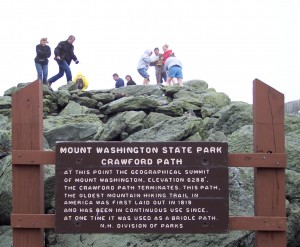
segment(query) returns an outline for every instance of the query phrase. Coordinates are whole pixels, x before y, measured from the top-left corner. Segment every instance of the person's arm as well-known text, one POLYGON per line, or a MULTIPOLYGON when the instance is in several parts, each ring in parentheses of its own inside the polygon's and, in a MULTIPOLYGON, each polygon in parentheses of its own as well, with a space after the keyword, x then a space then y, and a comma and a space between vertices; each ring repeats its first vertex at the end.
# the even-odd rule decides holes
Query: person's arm
POLYGON ((61 53, 61 50, 63 46, 63 42, 64 41, 60 42, 54 50, 55 57, 60 57, 61 53))
POLYGON ((48 59, 51 55, 51 50, 49 46, 45 46, 47 47, 47 55, 46 55, 48 59))
POLYGON ((72 59, 77 65, 79 62, 75 54, 74 53, 74 47, 72 47, 72 59))

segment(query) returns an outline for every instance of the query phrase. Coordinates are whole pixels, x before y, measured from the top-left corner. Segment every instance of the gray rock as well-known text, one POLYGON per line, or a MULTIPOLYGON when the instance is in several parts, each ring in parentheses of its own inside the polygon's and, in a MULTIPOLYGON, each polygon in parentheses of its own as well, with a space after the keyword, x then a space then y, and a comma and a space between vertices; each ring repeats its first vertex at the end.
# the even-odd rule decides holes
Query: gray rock
POLYGON ((9 117, 10 119, 12 116, 12 110, 10 109, 0 109, 0 115, 9 117))
POLYGON ((167 95, 171 96, 176 93, 182 90, 184 90, 186 89, 180 86, 174 85, 176 86, 166 86, 162 88, 162 91, 167 95))
MULTIPOLYGON (((300 195, 299 191, 300 185, 300 173, 290 170, 286 170, 286 197, 290 202, 300 200, 300 195)), ((300 231, 300 226, 299 229, 300 231)), ((300 205, 299 206, 300 208, 300 205)))
POLYGON ((200 135, 199 132, 196 132, 195 134, 191 136, 184 140, 184 141, 191 142, 198 142, 203 141, 203 139, 200 135))
POLYGON ((80 124, 66 124, 56 128, 54 128, 50 130, 44 131, 45 138, 46 138, 48 142, 51 149, 53 149, 57 141, 84 141, 92 139, 97 132, 99 125, 97 122, 96 124, 90 123, 91 124, 86 123, 82 123, 80 124))
POLYGON ((300 238, 300 228, 299 224, 300 220, 300 206, 299 198, 297 201, 290 203, 287 207, 287 233, 286 231, 287 237, 287 246, 292 247, 297 247, 299 246, 300 238))
POLYGON ((285 133, 294 132, 292 131, 299 130, 300 128, 300 115, 285 115, 285 120, 284 118, 285 124, 285 133))
POLYGON ((133 86, 127 87, 127 86, 119 88, 112 89, 111 92, 111 93, 118 94, 122 94, 126 96, 160 96, 164 94, 162 90, 161 91, 161 86, 157 85, 150 85, 146 86, 140 85, 135 85, 133 86))
POLYGON ((155 110, 156 112, 164 114, 170 116, 175 117, 182 116, 184 112, 183 113, 183 109, 179 106, 175 104, 168 104, 170 105, 162 106, 158 106, 155 110))
POLYGON ((300 137, 299 139, 300 133, 300 129, 287 133, 286 136, 285 140, 286 144, 287 164, 287 169, 294 170, 292 171, 300 172, 300 137))
POLYGON ((174 99, 180 99, 180 100, 191 104, 200 107, 203 105, 203 100, 200 96, 200 95, 193 92, 190 92, 182 90, 174 94, 174 99))
POLYGON ((228 142, 228 140, 224 133, 220 131, 217 131, 209 135, 209 137, 205 139, 207 140, 204 141, 213 142, 228 142))
POLYGON ((190 80, 185 82, 184 81, 184 86, 190 90, 193 91, 205 90, 208 89, 208 85, 207 82, 206 82, 202 80, 190 80))
POLYGON ((231 102, 230 98, 224 93, 223 93, 211 91, 209 92, 203 93, 199 95, 204 105, 209 105, 213 108, 221 109, 221 108, 226 106, 230 104, 231 102))
POLYGON ((44 98, 43 101, 43 111, 45 115, 48 115, 52 113, 57 113, 58 109, 58 107, 56 103, 51 99, 44 98))
POLYGON ((196 112, 201 110, 202 108, 194 104, 188 102, 183 99, 179 98, 175 99, 169 104, 171 105, 175 105, 180 107, 184 110, 182 111, 194 111, 192 112, 196 111, 196 112))
POLYGON ((10 109, 12 105, 12 98, 9 96, 3 96, 1 97, 0 98, 0 109, 10 109))
POLYGON ((12 140, 11 131, 7 130, 4 130, 0 129, 0 158, 1 158, 7 155, 11 152, 12 144, 12 140))
POLYGON ((44 131, 50 130, 61 127, 62 125, 71 124, 75 125, 87 123, 87 124, 94 123, 92 124, 102 125, 102 122, 100 121, 98 116, 94 114, 80 114, 78 115, 55 116, 48 116, 43 120, 44 131))
POLYGON ((59 90, 54 93, 57 103, 57 104, 60 108, 64 108, 68 103, 71 97, 71 95, 69 91, 67 90, 59 90))
POLYGON ((228 138, 229 148, 229 152, 234 153, 253 153, 253 126, 251 125, 246 125, 237 130, 227 137, 228 138))
POLYGON ((0 129, 3 130, 11 130, 11 125, 10 120, 7 116, 1 115, 0 116, 0 129))
POLYGON ((59 113, 60 116, 75 115, 77 115, 89 113, 89 108, 85 107, 87 106, 82 106, 79 104, 75 102, 70 100, 66 107, 59 113))
POLYGON ((0 160, 0 202, 1 200, 0 207, 0 217, 1 221, 0 223, 4 225, 9 225, 10 223, 10 215, 12 211, 12 170, 11 159, 12 161, 11 155, 5 157, 0 160))
POLYGON ((115 95, 112 93, 96 93, 91 96, 91 98, 97 101, 102 103, 102 105, 105 104, 109 103, 115 100, 115 95))
POLYGON ((98 102, 97 101, 97 100, 89 98, 90 97, 79 97, 77 94, 73 94, 71 97, 71 101, 72 100, 77 103, 83 106, 85 106, 89 108, 94 108, 96 107, 98 102))
POLYGON ((178 141, 183 140, 193 135, 197 132, 201 134, 204 128, 203 123, 202 125, 202 120, 194 117, 179 117, 175 118, 161 122, 150 128, 142 130, 133 134, 128 137, 125 141, 178 141))
POLYGON ((156 100, 152 99, 149 97, 138 96, 134 97, 131 96, 127 97, 121 98, 103 106, 99 108, 102 113, 106 114, 110 114, 124 111, 137 110, 151 110, 156 108, 159 104, 160 103, 156 100))
POLYGON ((144 126, 142 122, 145 117, 146 117, 146 113, 143 111, 129 111, 122 115, 125 121, 126 127, 125 129, 126 133, 131 134, 144 128, 144 126))
POLYGON ((0 247, 8 247, 12 246, 12 238, 13 238, 12 234, 12 230, 10 226, 0 226, 0 247))
MULTIPOLYGON (((94 140, 127 141, 216 141, 229 142, 229 153, 253 153, 253 147, 252 106, 243 102, 231 102, 226 94, 216 92, 214 88, 209 88, 206 82, 199 80, 184 82, 184 87, 172 86, 165 87, 158 85, 125 87, 120 89, 85 91, 73 90, 66 85, 54 92, 43 86, 44 106, 44 147, 53 149, 57 140, 67 141, 94 140)), ((142 246, 146 247, 159 246, 187 246, 191 247, 206 246, 222 246, 226 247, 245 246, 254 246, 254 234, 250 232, 234 231, 227 234, 87 234, 56 234, 51 230, 47 230, 47 246, 142 246)), ((299 190, 300 154, 300 117, 296 115, 285 115, 287 165, 286 176, 286 187, 288 227, 287 235, 288 246, 295 247, 299 245, 300 239, 299 221, 300 217, 299 190)), ((4 103, 1 110, 1 102, 9 101, 9 97, 5 99, 0 98, 0 212, 1 224, 9 224, 11 210, 11 104, 4 103)), ((229 191, 230 214, 239 215, 253 215, 253 168, 229 168, 229 191)), ((45 212, 50 213, 55 213, 55 166, 45 165, 45 212)), ((0 245, 9 246, 11 239, 11 227, 0 226, 0 245)), ((21 83, 5 92, 5 96, 9 96, 14 92, 29 84, 21 83)))
POLYGON ((226 135, 228 135, 232 133, 242 127, 246 125, 252 125, 253 121, 252 112, 252 106, 249 104, 242 102, 232 102, 231 104, 224 107, 212 117, 218 117, 218 120, 215 125, 214 130, 215 131, 221 131, 226 135))
POLYGON ((94 139, 97 140, 111 140, 120 139, 122 140, 128 137, 128 135, 140 130, 144 128, 142 121, 145 117, 146 116, 145 112, 141 111, 129 111, 125 112, 121 112, 110 118, 106 124, 98 130, 98 132, 94 139))
POLYGON ((105 125, 98 128, 97 132, 94 137, 94 140, 102 141, 119 140, 120 138, 121 132, 122 134, 125 130, 126 126, 125 119, 121 117, 116 117, 115 119, 108 121, 105 125))
POLYGON ((10 88, 5 91, 4 92, 4 96, 13 96, 11 95, 19 90, 20 89, 15 86, 14 86, 10 88))
POLYGON ((217 111, 217 109, 215 108, 203 106, 201 109, 201 116, 204 118, 208 117, 212 117, 217 111))
POLYGON ((163 121, 171 119, 172 117, 166 115, 161 113, 154 112, 150 112, 144 119, 143 121, 145 128, 149 128, 152 127, 158 123, 162 122, 163 121))

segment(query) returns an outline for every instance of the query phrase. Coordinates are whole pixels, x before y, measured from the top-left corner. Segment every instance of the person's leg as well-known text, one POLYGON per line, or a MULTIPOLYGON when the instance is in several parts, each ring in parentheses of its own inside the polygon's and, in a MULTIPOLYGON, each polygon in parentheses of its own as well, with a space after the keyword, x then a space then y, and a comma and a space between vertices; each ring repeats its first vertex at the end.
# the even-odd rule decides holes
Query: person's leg
POLYGON ((180 86, 183 86, 182 78, 177 78, 177 81, 180 86))
POLYGON ((161 84, 164 80, 165 83, 167 79, 167 76, 166 71, 162 71, 161 78, 161 84))
POLYGON ((143 85, 148 85, 150 81, 149 77, 150 77, 145 68, 140 68, 142 69, 138 69, 139 74, 144 78, 143 83, 143 85))
POLYGON ((58 63, 59 69, 59 70, 58 74, 52 77, 47 81, 51 84, 56 81, 60 78, 63 77, 64 73, 64 69, 61 64, 63 63, 62 62, 58 63))
POLYGON ((175 77, 176 73, 176 69, 177 67, 175 66, 173 66, 169 68, 168 73, 168 77, 167 79, 168 85, 174 85, 175 83, 175 79, 174 79, 176 76, 175 77))
POLYGON ((149 83, 149 79, 148 78, 144 78, 143 83, 143 85, 147 86, 149 83))
POLYGON ((43 84, 47 84, 48 70, 48 64, 45 64, 45 66, 44 64, 42 68, 43 72, 43 84))
POLYGON ((175 76, 177 79, 178 84, 181 86, 183 86, 182 77, 183 79, 182 68, 180 67, 176 67, 176 71, 175 76))
POLYGON ((35 63, 35 65, 37 72, 37 79, 41 80, 42 81, 43 72, 42 69, 42 65, 38 63, 35 63))
POLYGON ((66 75, 67 82, 73 81, 72 80, 72 75, 69 64, 67 64, 67 63, 64 59, 61 63, 61 65, 66 75))
POLYGON ((167 85, 171 85, 170 82, 171 82, 173 78, 168 76, 166 82, 167 85))

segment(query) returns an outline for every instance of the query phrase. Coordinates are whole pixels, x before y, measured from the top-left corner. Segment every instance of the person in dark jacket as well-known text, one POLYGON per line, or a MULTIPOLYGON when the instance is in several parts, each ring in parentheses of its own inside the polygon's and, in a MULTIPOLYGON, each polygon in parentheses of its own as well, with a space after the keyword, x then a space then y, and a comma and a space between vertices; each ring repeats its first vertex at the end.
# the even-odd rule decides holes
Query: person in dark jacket
POLYGON ((115 88, 125 87, 124 86, 124 80, 119 77, 117 73, 115 73, 113 74, 113 78, 115 81, 115 88))
POLYGON ((136 83, 135 83, 130 75, 126 75, 125 79, 127 80, 127 86, 134 85, 136 85, 136 83))
POLYGON ((75 41, 75 37, 71 34, 66 41, 61 41, 55 49, 54 51, 55 57, 54 59, 56 60, 59 66, 59 70, 58 74, 49 79, 48 82, 49 87, 51 87, 51 84, 60 78, 63 77, 64 73, 66 73, 67 84, 72 82, 72 75, 71 71, 70 66, 72 59, 77 65, 79 62, 74 52, 74 48, 73 43, 75 41))
POLYGON ((43 82, 43 84, 47 84, 48 70, 48 59, 51 55, 51 50, 49 46, 45 44, 49 43, 48 42, 47 38, 42 38, 40 41, 40 45, 39 43, 36 47, 36 56, 34 60, 35 61, 35 65, 37 72, 37 78, 43 82))

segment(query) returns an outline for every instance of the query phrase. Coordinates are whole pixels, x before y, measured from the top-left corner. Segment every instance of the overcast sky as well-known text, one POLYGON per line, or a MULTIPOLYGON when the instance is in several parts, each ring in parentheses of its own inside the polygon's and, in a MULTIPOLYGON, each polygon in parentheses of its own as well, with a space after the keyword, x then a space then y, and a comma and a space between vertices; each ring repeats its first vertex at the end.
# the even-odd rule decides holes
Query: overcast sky
MULTIPOLYGON (((115 83, 111 75, 116 72, 125 80, 125 75, 130 74, 137 83, 142 85, 142 79, 136 69, 139 58, 146 49, 161 48, 166 42, 182 62, 184 80, 199 79, 206 81, 210 87, 225 93, 234 101, 245 101, 252 104, 252 82, 256 77, 285 94, 285 102, 300 99, 300 0, 165 0, 161 1, 127 0, 92 1, 64 0, 41 1, 35 0, 1 0, 0 5, 2 12, 0 16, 1 28, 0 52, 1 56, 1 72, 0 95, 9 88, 21 82, 31 82, 37 78, 34 62, 35 48, 42 37, 47 37, 53 54, 54 49, 60 41, 65 40, 71 34, 77 38, 74 44, 76 54, 80 62, 78 65, 71 63, 73 77, 79 71, 86 75, 90 83, 88 90, 113 88, 115 83)), ((59 71, 52 54, 49 65, 49 79, 59 71)), ((54 90, 67 82, 65 76, 53 84, 54 90)), ((152 66, 149 70, 150 76, 150 84, 155 84, 154 68, 152 66)))

